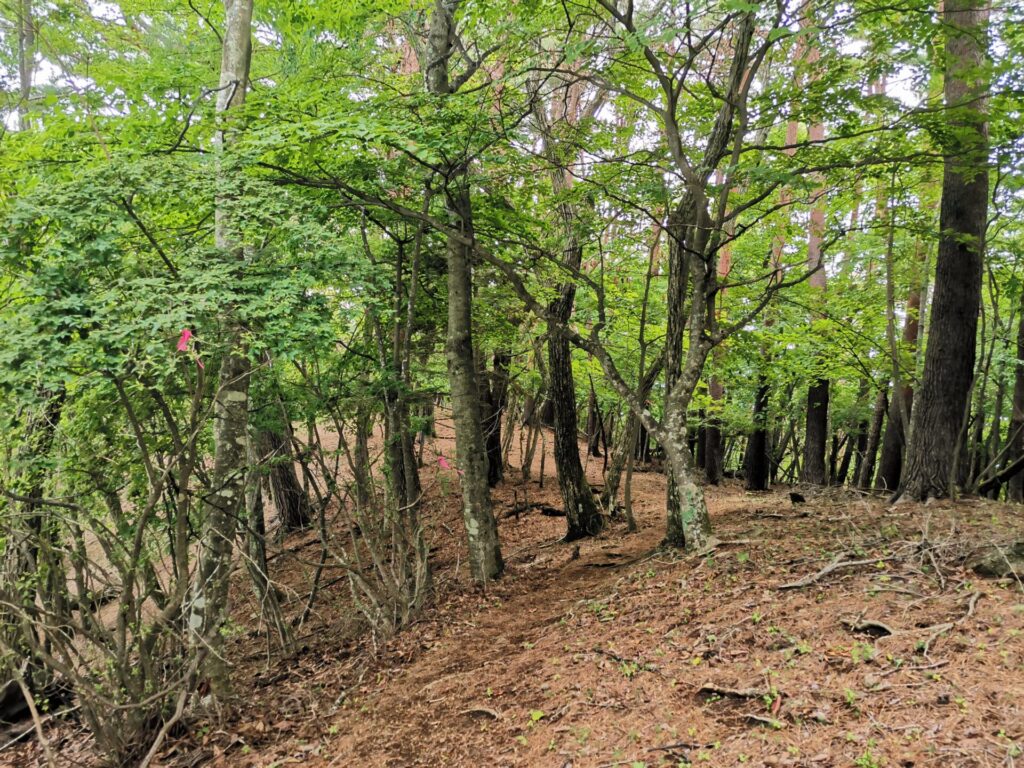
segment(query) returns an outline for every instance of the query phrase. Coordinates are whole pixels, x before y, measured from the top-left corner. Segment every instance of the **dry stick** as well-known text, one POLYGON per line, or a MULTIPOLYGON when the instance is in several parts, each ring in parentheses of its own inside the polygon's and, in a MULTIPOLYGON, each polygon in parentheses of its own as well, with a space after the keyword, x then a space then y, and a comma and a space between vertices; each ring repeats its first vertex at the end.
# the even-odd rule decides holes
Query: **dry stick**
POLYGON ((49 742, 46 738, 43 729, 43 721, 41 719, 32 694, 25 683, 20 670, 14 669, 15 678, 22 693, 31 715, 38 740, 45 754, 47 763, 52 768, 56 768, 57 764, 49 742))
POLYGON ((894 556, 848 561, 842 559, 847 553, 841 552, 824 568, 818 572, 794 582, 781 585, 777 589, 797 589, 812 585, 828 575, 838 570, 889 561, 898 559, 894 556))
POLYGON ((190 692, 190 686, 184 686, 180 693, 173 716, 166 721, 158 733, 154 741, 146 755, 139 764, 139 768, 147 768, 156 756, 166 737, 172 728, 181 720, 187 699, 190 692))
POLYGON ((767 694, 768 691, 753 688, 739 689, 733 689, 719 686, 709 682, 704 684, 698 689, 698 693, 709 693, 732 698, 759 698, 767 694))

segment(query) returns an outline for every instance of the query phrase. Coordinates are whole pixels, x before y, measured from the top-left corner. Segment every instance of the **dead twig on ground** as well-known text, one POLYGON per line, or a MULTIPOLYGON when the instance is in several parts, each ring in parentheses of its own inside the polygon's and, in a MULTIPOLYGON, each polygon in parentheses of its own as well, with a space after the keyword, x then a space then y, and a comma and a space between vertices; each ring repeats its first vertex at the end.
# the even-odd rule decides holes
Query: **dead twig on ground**
POLYGON ((846 560, 842 559, 849 553, 840 552, 829 564, 819 571, 796 581, 780 585, 778 589, 783 590, 803 588, 814 584, 835 571, 899 559, 895 556, 880 557, 857 560, 846 560))

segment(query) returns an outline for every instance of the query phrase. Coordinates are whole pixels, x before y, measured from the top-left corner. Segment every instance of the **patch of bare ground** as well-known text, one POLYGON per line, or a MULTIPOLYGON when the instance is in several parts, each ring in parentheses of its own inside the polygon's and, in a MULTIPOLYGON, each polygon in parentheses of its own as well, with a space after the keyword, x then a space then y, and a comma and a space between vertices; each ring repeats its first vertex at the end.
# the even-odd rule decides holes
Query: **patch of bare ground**
MULTIPOLYGON (((543 489, 513 468, 494 496, 509 573, 483 592, 468 585, 455 477, 431 458, 452 453, 449 429, 443 435, 427 447, 425 519, 429 527, 438 596, 420 620, 374 654, 352 624, 347 584, 333 571, 310 619, 301 629, 302 650, 291 660, 276 660, 256 632, 240 631, 232 647, 242 705, 238 718, 219 727, 196 721, 160 758, 164 766, 636 766, 686 765, 887 766, 1013 766, 1024 748, 1024 589, 1016 578, 981 578, 965 565, 976 549, 1024 538, 1021 508, 980 500, 889 507, 883 499, 840 490, 804 489, 808 502, 794 507, 785 491, 749 495, 732 482, 707 492, 718 543, 709 552, 687 557, 656 550, 664 529, 664 477, 653 471, 634 476, 638 535, 616 522, 598 538, 573 544, 559 543, 565 520, 532 512, 505 518, 518 499, 559 506, 550 454, 543 489)), ((316 558, 315 535, 284 541, 272 566, 298 614, 316 558)), ((54 740, 68 762, 91 762, 87 744, 70 724, 54 740)), ((236 622, 251 631, 258 615, 239 573, 236 622)), ((593 484, 601 484, 600 459, 589 459, 588 473, 593 484)), ((16 758, 31 764, 31 745, 16 758)))

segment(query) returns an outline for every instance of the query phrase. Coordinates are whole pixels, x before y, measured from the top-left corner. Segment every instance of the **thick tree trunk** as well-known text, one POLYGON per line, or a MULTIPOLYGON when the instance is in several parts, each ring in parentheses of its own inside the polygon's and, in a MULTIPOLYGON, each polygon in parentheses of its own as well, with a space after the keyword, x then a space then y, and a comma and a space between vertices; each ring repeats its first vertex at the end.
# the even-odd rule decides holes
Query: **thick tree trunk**
POLYGON ((947 32, 945 98, 951 130, 946 152, 940 218, 940 234, 934 292, 922 380, 912 418, 905 473, 900 486, 900 496, 920 500, 951 495, 957 462, 958 448, 973 376, 988 201, 988 136, 985 105, 988 8, 974 0, 947 0, 943 14, 947 32))
POLYGON ((828 413, 830 390, 830 383, 828 379, 820 378, 808 389, 805 438, 801 476, 803 482, 818 484, 825 484, 828 479, 826 467, 826 448, 828 440, 828 413))
MULTIPOLYGON (((504 568, 487 479, 486 449, 482 426, 481 404, 474 358, 472 336, 472 248, 459 238, 447 237, 448 290, 448 318, 446 356, 456 436, 457 457, 462 480, 463 514, 467 534, 471 577, 478 583, 484 583, 500 576, 504 568)), ((455 31, 454 12, 459 0, 437 0, 431 15, 428 44, 430 56, 426 77, 428 91, 438 96, 449 96, 452 90, 447 69, 454 50, 455 31)), ((445 190, 446 206, 450 223, 465 237, 473 237, 472 214, 467 169, 464 163, 454 163, 446 169, 447 184, 445 190)))
POLYGON ((488 465, 488 485, 493 488, 503 479, 504 465, 502 447, 502 423, 508 403, 508 367, 512 356, 506 351, 495 351, 493 358, 493 366, 487 393, 487 410, 485 422, 485 430, 488 465))
POLYGON ((311 509, 308 498, 296 475, 290 441, 277 430, 271 429, 263 432, 258 442, 262 446, 265 458, 269 458, 270 464, 267 476, 271 497, 278 514, 281 525, 285 531, 294 531, 309 527, 312 522, 311 509))

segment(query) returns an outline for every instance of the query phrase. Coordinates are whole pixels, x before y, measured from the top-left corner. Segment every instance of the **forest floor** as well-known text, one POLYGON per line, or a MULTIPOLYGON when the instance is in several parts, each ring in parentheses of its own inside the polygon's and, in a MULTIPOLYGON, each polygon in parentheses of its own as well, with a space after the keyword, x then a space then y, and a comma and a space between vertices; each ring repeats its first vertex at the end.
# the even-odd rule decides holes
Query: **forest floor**
MULTIPOLYGON (((806 504, 792 505, 787 488, 753 495, 731 481, 707 493, 717 546, 697 556, 657 550, 664 531, 664 477, 655 471, 634 474, 634 507, 641 531, 631 536, 619 520, 596 539, 563 544, 564 519, 533 512, 506 518, 517 499, 560 505, 550 454, 543 488, 513 468, 493 495, 508 573, 484 591, 471 587, 465 562, 457 478, 436 463, 437 454, 454 455, 449 426, 427 450, 424 513, 433 550, 436 598, 420 620, 375 650, 353 624, 347 582, 332 570, 294 658, 280 660, 257 632, 239 632, 231 646, 241 704, 239 717, 218 727, 197 722, 161 753, 158 766, 551 766, 555 768, 682 765, 871 766, 1011 766, 1024 760, 1024 587, 1018 579, 981 578, 965 565, 973 551, 1024 539, 1022 508, 980 500, 889 507, 884 499, 836 489, 805 490, 806 504)), ((299 612, 316 558, 315 535, 297 534, 277 546, 271 574, 292 589, 299 612)), ((52 741, 69 765, 94 762, 80 728, 60 725, 52 741)), ((237 583, 236 622, 251 626, 256 613, 242 572, 237 583)), ((30 743, 11 756, 14 765, 29 765, 39 757, 30 743)), ((601 485, 601 459, 589 459, 588 476, 601 485)))

